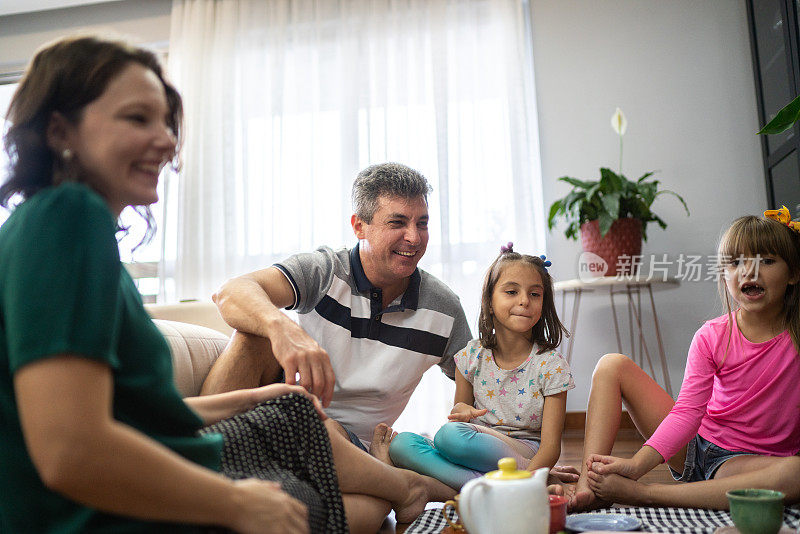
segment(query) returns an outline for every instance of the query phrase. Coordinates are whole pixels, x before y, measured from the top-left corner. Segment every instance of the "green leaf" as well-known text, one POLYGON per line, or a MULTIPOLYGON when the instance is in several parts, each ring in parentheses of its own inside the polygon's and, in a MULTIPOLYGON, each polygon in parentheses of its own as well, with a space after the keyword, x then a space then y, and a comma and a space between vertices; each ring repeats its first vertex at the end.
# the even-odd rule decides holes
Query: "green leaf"
POLYGON ((583 191, 571 191, 567 196, 562 199, 565 210, 571 210, 577 201, 582 201, 587 197, 587 193, 583 191))
POLYGON ((800 117, 800 95, 799 95, 776 114, 774 118, 765 125, 757 134, 779 134, 789 129, 800 117))
POLYGON ((605 237, 605 236, 616 219, 617 218, 612 217, 607 213, 604 212, 599 214, 598 221, 599 219, 599 226, 601 238, 605 237))
POLYGON ((623 188, 623 184, 626 180, 607 168, 600 168, 601 177, 600 182, 602 191, 606 193, 611 193, 621 191, 623 188))
POLYGON ((648 207, 652 204, 655 199, 657 195, 657 189, 660 182, 656 180, 656 181, 644 183, 639 183, 637 187, 637 191, 642 198, 644 202, 648 207))
POLYGON ((651 221, 653 216, 647 204, 640 198, 631 198, 623 202, 625 211, 620 213, 620 217, 630 214, 634 218, 641 220, 644 223, 651 221))
POLYGON ((651 171, 646 173, 637 180, 637 183, 641 183, 646 179, 655 174, 655 171, 651 171))
POLYGON ((606 195, 602 198, 602 202, 603 206, 608 213, 609 217, 611 217, 612 221, 619 218, 620 204, 620 193, 617 192, 606 195))
POLYGON ((584 222, 588 220, 595 220, 598 216, 598 209, 596 205, 591 203, 580 205, 576 205, 574 209, 576 214, 576 219, 580 223, 584 222))
POLYGON ((554 220, 557 214, 563 211, 563 206, 561 200, 556 200, 551 206, 549 211, 548 222, 548 228, 552 231, 554 224, 554 220))
POLYGON ((594 185, 587 191, 586 192, 586 197, 591 200, 594 200, 594 198, 600 190, 601 188, 601 183, 599 182, 594 185))
POLYGON ((674 196, 680 201, 684 208, 686 212, 687 216, 690 216, 690 212, 686 203, 682 197, 673 191, 669 190, 662 190, 655 195, 658 196, 662 194, 670 194, 674 196))
POLYGON ((597 182, 595 181, 583 181, 570 177, 565 176, 558 179, 560 181, 562 181, 579 188, 588 189, 597 182))
POLYGON ((569 225, 565 231, 565 236, 570 239, 576 240, 578 236, 578 230, 579 226, 575 223, 573 223, 569 225))

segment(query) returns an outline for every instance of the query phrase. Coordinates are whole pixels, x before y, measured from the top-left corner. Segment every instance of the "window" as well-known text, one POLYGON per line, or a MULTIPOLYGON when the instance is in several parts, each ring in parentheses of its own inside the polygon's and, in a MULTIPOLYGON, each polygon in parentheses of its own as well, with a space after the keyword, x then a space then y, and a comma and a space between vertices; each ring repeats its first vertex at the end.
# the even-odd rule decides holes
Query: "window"
MULTIPOLYGON (((1 132, 6 132, 6 123, 5 118, 10 101, 17 85, 16 83, 8 83, 4 84, 0 84, 0 113, 2 124, 1 132)), ((7 175, 8 159, 5 150, 1 148, 0 153, 0 176, 2 176, 0 183, 5 181, 7 175)), ((0 207, 0 226, 6 220, 9 214, 8 210, 0 207)))

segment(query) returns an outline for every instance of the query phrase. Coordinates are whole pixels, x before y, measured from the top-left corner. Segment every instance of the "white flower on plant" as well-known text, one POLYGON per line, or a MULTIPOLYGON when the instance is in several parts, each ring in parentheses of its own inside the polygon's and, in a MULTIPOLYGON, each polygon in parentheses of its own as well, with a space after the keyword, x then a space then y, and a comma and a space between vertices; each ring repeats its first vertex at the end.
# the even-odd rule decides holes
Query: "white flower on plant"
POLYGON ((612 127, 617 134, 621 136, 625 134, 627 127, 627 120, 624 115, 621 109, 617 107, 614 114, 612 115, 611 122, 612 127))

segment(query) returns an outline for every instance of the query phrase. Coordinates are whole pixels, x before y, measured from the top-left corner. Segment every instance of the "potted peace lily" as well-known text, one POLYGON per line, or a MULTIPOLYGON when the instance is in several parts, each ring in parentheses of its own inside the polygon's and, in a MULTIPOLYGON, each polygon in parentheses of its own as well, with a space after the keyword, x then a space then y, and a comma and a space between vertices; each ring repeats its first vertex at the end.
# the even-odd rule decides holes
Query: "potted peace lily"
POLYGON ((648 172, 634 181, 627 179, 622 173, 623 138, 627 128, 627 119, 618 107, 611 119, 612 127, 619 137, 620 152, 618 172, 604 167, 600 169, 600 180, 586 181, 567 176, 558 179, 573 186, 570 192, 550 206, 548 224, 550 231, 554 228, 557 219, 563 218, 566 222, 565 237, 576 240, 580 234, 583 251, 594 253, 603 258, 609 267, 605 274, 609 276, 634 272, 637 265, 630 260, 620 261, 621 257, 633 258, 641 253, 642 241, 647 239, 647 224, 655 221, 663 230, 668 225, 651 210, 652 203, 662 194, 671 194, 679 200, 689 215, 689 210, 683 198, 673 191, 659 188, 660 181, 652 179, 654 172, 648 172))

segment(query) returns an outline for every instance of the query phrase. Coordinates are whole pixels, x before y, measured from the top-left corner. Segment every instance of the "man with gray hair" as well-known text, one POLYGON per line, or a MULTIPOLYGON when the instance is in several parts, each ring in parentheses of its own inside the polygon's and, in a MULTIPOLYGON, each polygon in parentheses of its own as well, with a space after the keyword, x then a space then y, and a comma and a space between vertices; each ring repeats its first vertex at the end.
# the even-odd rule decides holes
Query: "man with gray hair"
POLYGON ((354 248, 336 251, 324 246, 313 252, 296 254, 269 268, 228 280, 213 297, 225 321, 237 331, 209 374, 203 387, 204 395, 277 382, 283 376, 288 384, 298 383, 321 399, 328 415, 339 424, 338 429, 363 449, 374 439, 386 438, 387 427, 379 423, 393 424, 406 405, 422 374, 435 363, 453 380, 455 367, 453 357, 472 337, 459 299, 446 285, 417 266, 428 244, 428 215, 427 196, 431 188, 422 174, 398 162, 369 166, 360 172, 353 184, 351 225, 359 243, 354 248), (280 312, 280 307, 298 311, 299 325, 280 312))

